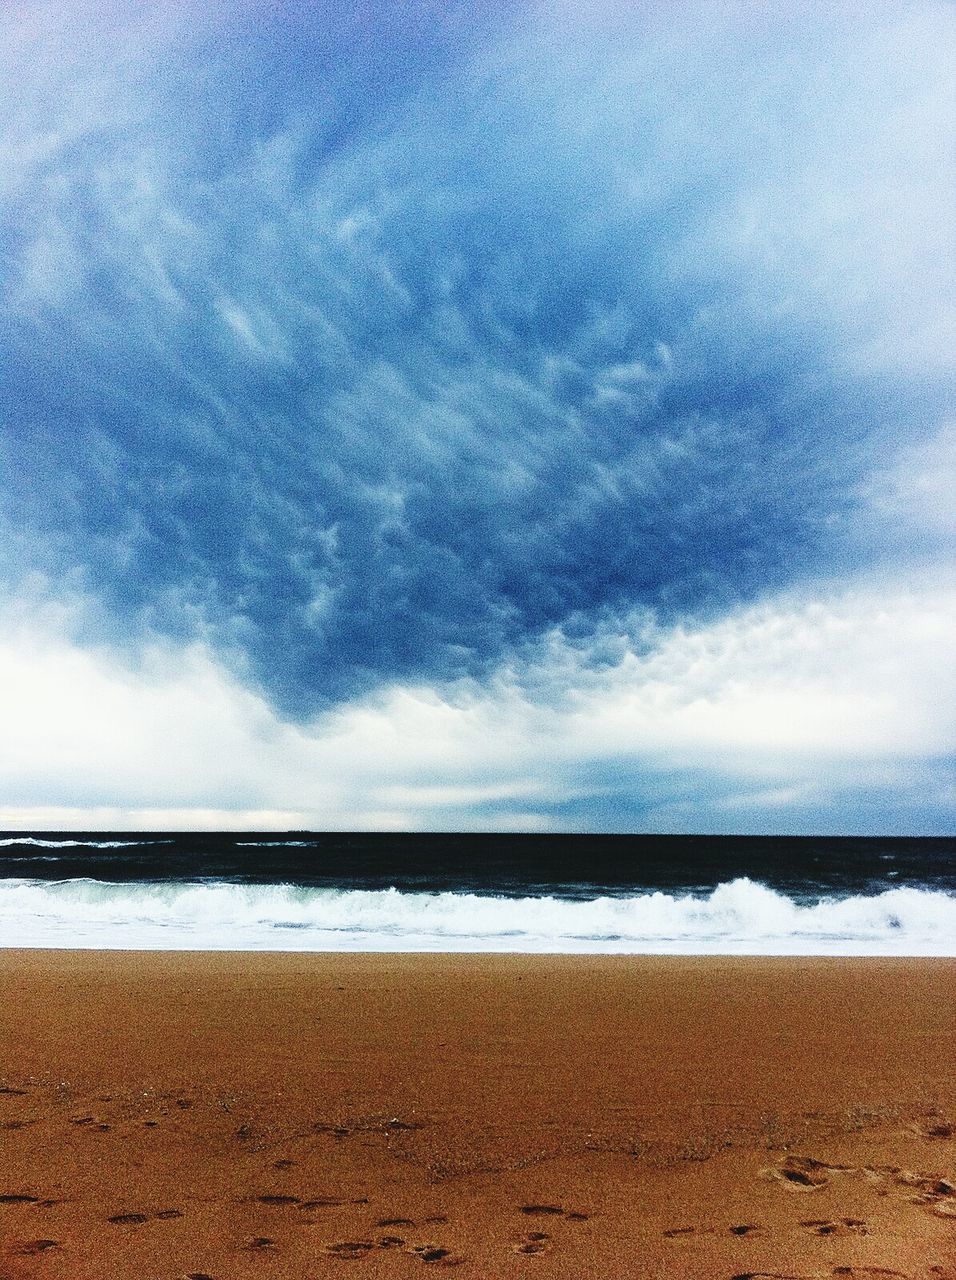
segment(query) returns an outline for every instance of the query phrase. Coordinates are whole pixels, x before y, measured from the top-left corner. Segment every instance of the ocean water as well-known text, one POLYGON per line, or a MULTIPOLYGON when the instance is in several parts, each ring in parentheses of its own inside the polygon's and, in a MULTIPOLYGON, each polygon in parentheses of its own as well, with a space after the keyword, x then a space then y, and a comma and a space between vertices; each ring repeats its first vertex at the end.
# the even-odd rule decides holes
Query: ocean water
POLYGON ((683 954, 956 955, 956 840, 932 839, 486 835, 63 833, 0 833, 0 946, 214 950, 526 952, 683 954))

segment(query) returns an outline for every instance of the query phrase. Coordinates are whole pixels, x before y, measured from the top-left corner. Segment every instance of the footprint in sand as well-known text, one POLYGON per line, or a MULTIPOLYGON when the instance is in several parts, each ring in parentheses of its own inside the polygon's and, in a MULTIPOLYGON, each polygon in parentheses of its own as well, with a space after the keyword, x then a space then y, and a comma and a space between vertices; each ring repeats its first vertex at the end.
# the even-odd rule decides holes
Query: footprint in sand
POLYGON ((809 1280, 809 1278, 795 1275, 791 1273, 780 1273, 750 1272, 748 1273, 737 1273, 731 1277, 731 1280, 809 1280))
POLYGON ((532 1232, 526 1234, 522 1241, 512 1245, 512 1251, 519 1254, 528 1255, 540 1255, 551 1251, 550 1235, 542 1232, 532 1232))
POLYGON ((30 1194, 16 1193, 5 1193, 0 1195, 0 1204, 34 1204, 39 1203, 39 1197, 30 1194))
POLYGON ((849 1280, 875 1280, 875 1278, 883 1277, 887 1280, 909 1280, 905 1273, 889 1268, 863 1265, 859 1266, 839 1266, 834 1268, 832 1273, 833 1277, 843 1277, 849 1280))
POLYGON ((47 1252, 52 1249, 59 1247, 59 1241, 48 1239, 39 1239, 23 1243, 16 1252, 23 1256, 37 1256, 47 1252))
POLYGON ((454 1254, 451 1250, 440 1245, 426 1244, 412 1247, 409 1252, 418 1256, 423 1263, 448 1267, 452 1267, 460 1265, 466 1260, 462 1257, 454 1254))
POLYGON ((364 1257, 376 1247, 373 1241, 347 1241, 326 1245, 326 1252, 333 1257, 348 1260, 356 1260, 364 1257))
POLYGON ((261 1194, 255 1198, 259 1203, 267 1205, 278 1206, 298 1205, 300 1202, 298 1197, 292 1195, 282 1194, 270 1194, 261 1194))
MULTIPOLYGON (((886 1280, 909 1280, 905 1274, 895 1270, 880 1267, 860 1266, 838 1266, 829 1274, 833 1277, 840 1277, 846 1280, 878 1280, 882 1277, 886 1280)), ((785 1273, 749 1272, 735 1274, 730 1280, 819 1280, 819 1271, 812 1276, 785 1273)))
MULTIPOLYGON (((857 1174, 885 1194, 891 1184, 908 1192, 907 1199, 913 1204, 926 1206, 933 1213, 943 1217, 956 1217, 956 1183, 940 1176, 909 1171, 896 1166, 869 1166, 857 1167, 826 1164, 810 1157, 789 1156, 777 1165, 762 1170, 759 1176, 776 1181, 789 1190, 797 1192, 815 1192, 828 1185, 836 1174, 857 1174)), ((836 1222, 821 1220, 813 1225, 830 1230, 821 1230, 819 1234, 865 1234, 861 1224, 847 1218, 836 1222)))
POLYGON ((254 1237, 247 1246, 247 1250, 254 1251, 272 1249, 276 1248, 276 1242, 272 1238, 264 1237, 254 1237))
POLYGON ((915 1194, 910 1197, 913 1203, 933 1204, 943 1201, 956 1201, 956 1184, 944 1178, 905 1171, 900 1171, 896 1179, 899 1185, 913 1189, 915 1194))
POLYGON ((346 1127, 323 1122, 317 1122, 312 1125, 313 1132, 320 1133, 327 1133, 340 1140, 350 1136, 352 1130, 346 1127))
POLYGON ((140 1225, 152 1219, 163 1221, 181 1218, 183 1214, 181 1210, 173 1208, 158 1211, 151 1214, 146 1214, 139 1212, 133 1212, 109 1216, 107 1220, 114 1225, 140 1225))
POLYGON ((561 1216, 571 1221, 585 1221, 589 1219, 590 1215, 579 1211, 567 1210, 560 1206, 548 1204, 532 1204, 519 1207, 521 1213, 530 1216, 561 1216))
POLYGON ((330 1256, 343 1260, 354 1261, 363 1259, 376 1249, 385 1250, 402 1249, 406 1252, 417 1257, 425 1264, 448 1266, 459 1266, 465 1259, 454 1254, 451 1250, 440 1245, 430 1243, 408 1246, 403 1238, 395 1236, 385 1236, 376 1240, 344 1241, 326 1245, 325 1250, 330 1256))
MULTIPOLYGON (((910 1280, 905 1274, 889 1268, 865 1266, 838 1266, 829 1274, 833 1277, 841 1277, 847 1280, 877 1280, 882 1277, 886 1280, 910 1280)), ((819 1280, 820 1272, 815 1273, 811 1276, 785 1273, 749 1272, 735 1274, 730 1280, 819 1280)))
POLYGON ((108 1123, 102 1122, 97 1122, 94 1117, 86 1115, 86 1116, 75 1117, 70 1119, 70 1123, 77 1127, 87 1127, 99 1132, 106 1132, 110 1131, 111 1127, 108 1123))
POLYGON ((805 1220, 800 1222, 801 1227, 808 1228, 814 1235, 843 1237, 855 1235, 862 1236, 869 1234, 867 1227, 861 1219, 845 1218, 840 1220, 805 1220))
POLYGON ((810 1157, 788 1156, 784 1161, 777 1165, 761 1171, 761 1176, 778 1181, 790 1190, 798 1192, 814 1192, 829 1184, 833 1174, 850 1171, 844 1166, 831 1166, 810 1157))
MULTIPOLYGON (((662 1236, 667 1239, 680 1239, 689 1237, 694 1234, 707 1235, 716 1234, 720 1229, 713 1227, 680 1226, 662 1231, 662 1236)), ((762 1228, 756 1224, 735 1224, 728 1228, 730 1234, 741 1237, 762 1233, 762 1228)))
POLYGON ((914 1126, 912 1131, 916 1136, 928 1139, 939 1140, 951 1139, 956 1136, 956 1124, 940 1121, 928 1121, 914 1126))
MULTIPOLYGON (((519 1212, 530 1217, 546 1217, 580 1222, 587 1221, 591 1215, 575 1210, 569 1210, 560 1205, 545 1203, 533 1203, 519 1206, 519 1212)), ((554 1247, 548 1234, 544 1232, 528 1232, 520 1240, 510 1246, 513 1253, 532 1256, 550 1253, 554 1247)))

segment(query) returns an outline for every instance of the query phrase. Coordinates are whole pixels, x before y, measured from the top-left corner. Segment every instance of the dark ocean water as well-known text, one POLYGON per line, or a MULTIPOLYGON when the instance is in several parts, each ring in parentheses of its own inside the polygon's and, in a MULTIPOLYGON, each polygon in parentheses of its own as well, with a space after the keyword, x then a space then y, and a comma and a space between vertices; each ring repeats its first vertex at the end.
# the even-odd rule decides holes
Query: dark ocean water
POLYGON ((956 954, 956 841, 950 839, 886 838, 421 834, 0 832, 0 945, 293 950, 477 950, 716 953, 956 954))

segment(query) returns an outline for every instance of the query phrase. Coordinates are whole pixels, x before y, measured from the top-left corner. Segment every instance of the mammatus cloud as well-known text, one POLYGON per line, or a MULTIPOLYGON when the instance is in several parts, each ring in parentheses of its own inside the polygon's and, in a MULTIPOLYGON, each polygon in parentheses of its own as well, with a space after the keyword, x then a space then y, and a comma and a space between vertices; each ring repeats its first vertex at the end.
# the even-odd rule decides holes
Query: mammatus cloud
POLYGON ((426 40, 420 18, 373 5, 338 30, 304 7, 269 10, 222 4, 194 24, 192 5, 147 15, 119 4, 107 21, 84 9, 22 5, 4 18, 18 72, 5 205, 10 242, 0 328, 6 359, 4 500, 11 553, 100 601, 104 636, 202 639, 284 713, 298 718, 396 681, 438 682, 489 675, 512 652, 559 626, 581 635, 643 608, 662 620, 704 618, 872 558, 887 530, 867 516, 868 478, 940 426, 946 388, 938 337, 946 299, 941 250, 951 229, 945 150, 953 17, 947 6, 890 4, 835 18, 808 6, 782 26, 754 11, 707 5, 682 19, 518 7, 497 22, 451 10, 426 40))
POLYGON ((953 618, 941 568, 953 551, 952 499, 940 475, 953 466, 952 89, 956 22, 949 4, 892 2, 840 9, 698 3, 686 9, 601 5, 359 5, 339 16, 299 3, 133 4, 17 4, 0 14, 0 100, 5 127, 0 197, 5 252, 0 301, 0 574, 8 601, 0 634, 8 732, 0 824, 829 830, 939 830, 946 827, 949 693, 942 637, 953 618))
POLYGON ((426 687, 394 687, 300 726, 284 723, 201 647, 153 647, 134 667, 118 665, 111 652, 75 648, 64 642, 62 620, 27 608, 4 619, 0 675, 7 725, 0 761, 5 790, 0 827, 188 827, 718 831, 945 832, 952 809, 956 685, 946 658, 956 637, 956 595, 952 588, 877 584, 806 600, 785 596, 695 630, 681 625, 644 635, 639 646, 621 632, 603 637, 604 666, 554 632, 520 667, 501 668, 486 684, 464 683, 440 696, 426 687))

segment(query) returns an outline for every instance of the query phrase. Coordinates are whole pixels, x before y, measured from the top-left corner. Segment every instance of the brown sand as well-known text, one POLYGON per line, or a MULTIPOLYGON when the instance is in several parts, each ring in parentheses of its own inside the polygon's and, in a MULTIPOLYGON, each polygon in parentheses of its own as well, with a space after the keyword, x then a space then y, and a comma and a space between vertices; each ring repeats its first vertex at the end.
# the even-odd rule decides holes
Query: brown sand
POLYGON ((413 1277, 450 1267, 461 1276, 697 1280, 738 1277, 956 1278, 956 1080, 954 961, 440 956, 80 953, 0 951, 0 1277, 72 1280, 269 1280, 273 1277, 413 1277))

